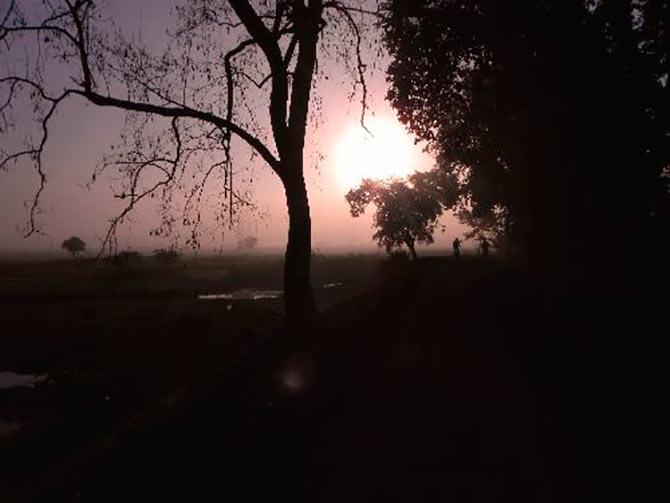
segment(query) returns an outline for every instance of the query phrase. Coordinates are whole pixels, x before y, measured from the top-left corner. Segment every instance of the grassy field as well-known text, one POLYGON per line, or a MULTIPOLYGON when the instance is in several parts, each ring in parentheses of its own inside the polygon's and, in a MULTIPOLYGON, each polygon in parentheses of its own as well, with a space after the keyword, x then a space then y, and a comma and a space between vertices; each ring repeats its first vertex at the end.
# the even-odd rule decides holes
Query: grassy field
MULTIPOLYGON (((222 256, 183 260, 164 266, 147 257, 119 267, 90 260, 66 260, 35 262, 8 262, 0 264, 0 371, 48 376, 47 380, 34 388, 19 387, 0 390, 0 468, 19 488, 11 497, 23 501, 21 481, 24 473, 38 473, 56 458, 83 449, 173 394, 200 387, 226 366, 281 328, 283 306, 281 299, 259 300, 200 300, 198 295, 281 289, 282 257, 270 256, 222 256)), ((379 273, 379 258, 371 256, 314 257, 314 281, 317 299, 321 311, 373 285, 379 273)))
POLYGON ((47 376, 35 387, 0 388, 0 501, 152 501, 157 500, 308 501, 598 501, 606 465, 599 456, 610 452, 605 440, 618 429, 618 421, 604 422, 602 408, 620 402, 622 379, 618 330, 645 330, 627 299, 568 296, 553 291, 520 271, 493 259, 429 257, 412 263, 382 261, 378 256, 345 255, 314 258, 314 285, 322 317, 317 332, 304 337, 282 331, 281 300, 199 300, 197 295, 281 288, 282 260, 274 256, 204 258, 162 266, 148 259, 119 268, 84 260, 0 264, 0 370, 47 376))

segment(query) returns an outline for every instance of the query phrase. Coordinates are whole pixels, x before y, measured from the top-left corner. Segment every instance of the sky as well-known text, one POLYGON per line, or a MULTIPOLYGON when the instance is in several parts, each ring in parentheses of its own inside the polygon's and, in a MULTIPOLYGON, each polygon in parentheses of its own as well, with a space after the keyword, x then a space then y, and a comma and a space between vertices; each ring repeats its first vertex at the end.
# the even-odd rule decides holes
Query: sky
MULTIPOLYGON (((371 71, 367 78, 370 95, 367 126, 375 136, 370 136, 359 124, 361 108, 359 95, 351 96, 351 82, 341 76, 339 67, 330 67, 334 78, 319 81, 314 93, 321 103, 319 120, 309 126, 306 150, 306 178, 312 214, 313 248, 324 252, 377 250, 372 238, 371 218, 372 208, 361 218, 351 218, 344 195, 363 176, 405 175, 415 169, 426 170, 432 167, 433 161, 396 120, 394 112, 384 98, 387 84, 382 70, 371 71)), ((41 251, 58 251, 63 240, 72 235, 81 236, 93 252, 119 206, 110 188, 115 182, 111 179, 98 179, 92 187, 86 187, 93 171, 103 156, 118 139, 123 125, 123 113, 86 104, 80 99, 70 99, 63 104, 53 122, 44 157, 47 184, 38 221, 45 235, 22 238, 22 231, 27 215, 24 202, 30 200, 37 185, 36 173, 25 163, 18 164, 7 172, 0 172, 0 252, 41 251)), ((281 183, 266 165, 258 159, 242 170, 253 174, 253 184, 248 187, 258 211, 244 213, 232 228, 211 225, 211 239, 203 243, 204 249, 235 248, 239 238, 257 236, 259 249, 278 250, 285 246, 288 221, 281 183)), ((146 0, 139 2, 118 0, 106 3, 110 16, 146 43, 160 46, 169 17, 166 0, 146 0)), ((147 203, 137 208, 118 232, 120 248, 150 250, 167 246, 168 240, 150 236, 149 231, 157 223, 156 208, 147 203)), ((443 247, 464 230, 452 217, 445 217, 446 232, 436 234, 436 247, 443 247)), ((330 65, 325 57, 321 64, 330 65)))

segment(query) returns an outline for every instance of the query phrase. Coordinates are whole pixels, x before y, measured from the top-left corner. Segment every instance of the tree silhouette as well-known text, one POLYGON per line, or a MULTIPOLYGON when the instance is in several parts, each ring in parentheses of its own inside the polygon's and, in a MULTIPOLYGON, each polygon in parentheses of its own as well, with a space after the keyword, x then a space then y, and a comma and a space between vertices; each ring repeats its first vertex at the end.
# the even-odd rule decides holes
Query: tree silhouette
POLYGON ((238 241, 237 250, 243 252, 249 252, 253 251, 256 246, 258 242, 257 238, 253 236, 248 236, 238 241))
POLYGON ((116 228, 141 201, 162 197, 162 225, 155 233, 169 232, 177 219, 171 207, 175 190, 187 191, 181 222, 192 227, 191 245, 198 245, 199 205, 208 181, 218 182, 221 195, 221 218, 233 216, 234 205, 251 205, 233 185, 233 150, 244 148, 263 160, 282 181, 286 198, 289 222, 284 281, 286 309, 289 319, 311 318, 316 314, 310 278, 311 223, 309 203, 303 175, 305 138, 320 47, 341 56, 354 77, 354 87, 361 89, 364 112, 366 92, 361 48, 367 32, 358 26, 373 13, 362 8, 359 2, 312 0, 214 0, 191 0, 176 8, 176 23, 167 29, 168 46, 159 55, 136 40, 127 40, 101 7, 91 0, 66 0, 30 3, 11 0, 0 14, 0 43, 7 63, 6 74, 0 78, 6 94, 1 106, 5 129, 14 124, 11 115, 25 116, 24 97, 33 101, 34 118, 42 127, 36 141, 12 153, 0 152, 0 170, 23 157, 33 161, 40 180, 30 213, 27 234, 39 231, 35 219, 46 180, 42 155, 50 130, 51 120, 65 100, 81 100, 100 107, 111 107, 127 112, 127 131, 116 154, 107 157, 101 169, 120 170, 126 184, 116 196, 127 204, 113 221, 102 245, 114 246, 116 228), (196 181, 190 189, 183 188, 189 178, 196 181), (50 71, 46 64, 58 66, 58 71, 50 71))
POLYGON ((438 225, 438 220, 444 209, 452 204, 455 198, 455 183, 450 179, 437 180, 434 174, 417 173, 405 179, 392 178, 387 180, 378 180, 364 179, 358 188, 350 190, 345 197, 350 206, 352 216, 357 217, 363 214, 368 205, 372 204, 376 207, 373 226, 377 229, 372 238, 390 254, 396 248, 406 245, 412 258, 417 259, 415 244, 420 243, 432 244, 434 240, 433 235, 438 225))
POLYGON ((83 253, 85 251, 86 245, 84 241, 80 238, 76 236, 72 236, 61 243, 61 248, 67 251, 72 254, 74 259, 79 253, 83 253))
POLYGON ((429 145, 438 158, 438 169, 457 175, 461 197, 461 216, 471 224, 506 233, 513 244, 529 252, 538 263, 547 264, 588 256, 603 266, 602 244, 607 242, 614 264, 624 250, 643 249, 655 205, 668 194, 660 175, 667 164, 667 60, 666 22, 670 18, 667 0, 620 0, 547 2, 539 0, 490 0, 460 1, 394 0, 387 2, 384 20, 385 39, 393 59, 389 69, 391 89, 388 95, 402 122, 429 145))

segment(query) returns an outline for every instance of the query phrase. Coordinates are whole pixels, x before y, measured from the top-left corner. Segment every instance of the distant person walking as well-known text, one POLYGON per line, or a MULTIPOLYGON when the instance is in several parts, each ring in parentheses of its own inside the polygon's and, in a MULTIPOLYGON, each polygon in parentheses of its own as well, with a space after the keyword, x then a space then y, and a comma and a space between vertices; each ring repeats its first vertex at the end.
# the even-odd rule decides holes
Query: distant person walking
POLYGON ((489 253, 490 244, 488 240, 484 237, 483 237, 481 241, 481 248, 482 256, 484 257, 488 257, 489 253))
POLYGON ((452 245, 453 249, 453 253, 455 257, 460 257, 460 251, 462 242, 461 241, 457 236, 453 241, 452 245))

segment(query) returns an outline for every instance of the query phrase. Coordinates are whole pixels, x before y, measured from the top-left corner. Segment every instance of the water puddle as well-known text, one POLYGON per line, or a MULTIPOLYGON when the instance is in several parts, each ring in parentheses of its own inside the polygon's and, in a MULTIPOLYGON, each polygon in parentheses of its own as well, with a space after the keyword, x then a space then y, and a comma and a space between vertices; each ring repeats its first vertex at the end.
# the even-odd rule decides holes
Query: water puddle
MULTIPOLYGON (((283 298, 283 290, 245 288, 230 292, 222 293, 210 293, 197 295, 199 300, 248 300, 252 301, 265 300, 277 300, 283 298)), ((344 287, 343 283, 339 281, 335 281, 331 282, 328 282, 321 285, 321 289, 339 289, 344 287)))
POLYGON ((341 288, 344 286, 342 282, 336 281, 332 282, 324 283, 321 288, 324 289, 332 289, 341 288))
POLYGON ((36 385, 45 381, 49 377, 45 374, 41 375, 31 374, 19 374, 19 373, 4 371, 6 372, 0 372, 0 389, 8 389, 20 387, 25 387, 32 388, 36 385))
POLYGON ((22 426, 21 423, 11 422, 5 422, 0 420, 0 438, 4 435, 8 436, 20 430, 22 426))
POLYGON ((283 291, 279 290, 244 289, 228 292, 230 293, 206 294, 198 295, 198 299, 203 300, 250 300, 254 301, 261 300, 274 300, 283 298, 283 291))

